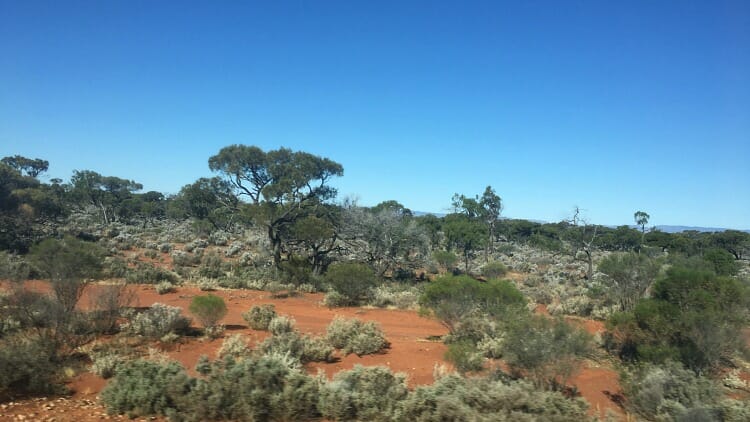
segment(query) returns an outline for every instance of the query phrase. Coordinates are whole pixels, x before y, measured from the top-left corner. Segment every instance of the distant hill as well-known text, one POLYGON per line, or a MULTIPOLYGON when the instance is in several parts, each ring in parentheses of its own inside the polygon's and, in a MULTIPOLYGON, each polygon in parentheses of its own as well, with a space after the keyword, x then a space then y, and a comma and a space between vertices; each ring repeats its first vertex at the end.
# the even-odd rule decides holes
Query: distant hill
MULTIPOLYGON (((730 229, 724 228, 702 227, 684 226, 664 225, 655 226, 655 229, 668 233, 677 233, 685 231, 711 232, 721 232, 730 229)), ((740 230, 745 232, 750 233, 750 230, 740 230)))
MULTIPOLYGON (((731 229, 727 228, 705 227, 691 226, 669 225, 659 225, 654 227, 657 230, 668 233, 677 233, 685 231, 712 232, 720 232, 731 229)), ((413 215, 418 216, 428 215, 430 214, 440 218, 445 216, 447 213, 439 213, 419 211, 413 211, 413 215)), ((547 222, 539 220, 533 220, 525 219, 537 223, 545 224, 547 222)), ((639 229, 639 226, 630 225, 630 227, 639 229)), ((750 230, 739 230, 745 232, 750 233, 750 230)), ((607 225, 607 227, 618 227, 613 225, 607 225)), ((506 218, 505 216, 500 218, 506 218)))

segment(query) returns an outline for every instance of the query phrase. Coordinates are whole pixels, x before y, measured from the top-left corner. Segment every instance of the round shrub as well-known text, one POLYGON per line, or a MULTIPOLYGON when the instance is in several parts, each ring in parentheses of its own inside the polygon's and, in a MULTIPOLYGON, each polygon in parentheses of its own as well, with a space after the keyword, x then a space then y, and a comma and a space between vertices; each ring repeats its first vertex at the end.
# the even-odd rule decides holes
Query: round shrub
POLYGON ((123 326, 123 330, 132 334, 155 338, 160 338, 171 333, 178 334, 183 333, 190 327, 190 320, 181 315, 181 308, 175 307, 159 303, 155 303, 147 310, 134 316, 129 323, 123 326))
POLYGON ((347 354, 354 353, 359 356, 376 353, 386 347, 388 344, 383 332, 377 323, 371 321, 367 323, 357 319, 348 319, 341 317, 335 317, 332 322, 328 325, 327 330, 326 338, 331 345, 336 348, 341 349, 347 354))
POLYGON ((363 302, 369 297, 371 289, 375 287, 377 279, 376 275, 371 268, 363 264, 353 263, 339 263, 331 266, 325 276, 325 280, 333 289, 344 297, 346 305, 357 305, 363 302))
POLYGON ((242 314, 243 319, 245 320, 252 329, 265 331, 268 330, 270 322, 277 316, 274 305, 271 304, 254 305, 250 310, 242 314))
POLYGON ((271 320, 268 326, 268 330, 274 335, 278 335, 293 332, 294 330, 295 323, 294 319, 289 317, 283 316, 277 316, 271 320))
POLYGON ((486 265, 482 267, 481 272, 482 276, 488 279, 496 279, 504 276, 507 272, 506 266, 499 262, 491 262, 486 264, 486 265))
POLYGON ((193 314, 204 327, 208 328, 216 326, 221 319, 227 314, 227 308, 223 298, 210 294, 204 296, 198 296, 194 297, 189 307, 190 312, 193 314))
POLYGON ((365 367, 357 364, 352 370, 339 372, 334 376, 333 381, 323 386, 320 391, 318 407, 324 417, 334 420, 389 421, 395 420, 400 404, 408 395, 408 391, 405 380, 405 374, 393 374, 388 368, 380 366, 372 367, 365 367))

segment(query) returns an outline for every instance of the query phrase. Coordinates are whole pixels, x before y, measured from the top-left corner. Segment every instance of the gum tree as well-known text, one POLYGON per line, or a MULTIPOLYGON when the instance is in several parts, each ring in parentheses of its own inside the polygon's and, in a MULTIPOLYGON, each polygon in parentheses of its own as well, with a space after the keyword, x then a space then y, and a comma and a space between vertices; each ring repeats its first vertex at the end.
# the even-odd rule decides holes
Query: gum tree
POLYGON ((284 148, 266 152, 255 146, 239 145, 232 145, 223 148, 215 155, 209 158, 209 168, 223 176, 225 180, 231 184, 238 198, 247 198, 249 211, 257 223, 265 227, 271 244, 274 261, 276 265, 280 264, 283 247, 283 234, 299 220, 309 215, 318 207, 336 196, 336 190, 328 184, 331 178, 343 175, 343 168, 340 164, 329 159, 304 152, 299 152, 284 148))

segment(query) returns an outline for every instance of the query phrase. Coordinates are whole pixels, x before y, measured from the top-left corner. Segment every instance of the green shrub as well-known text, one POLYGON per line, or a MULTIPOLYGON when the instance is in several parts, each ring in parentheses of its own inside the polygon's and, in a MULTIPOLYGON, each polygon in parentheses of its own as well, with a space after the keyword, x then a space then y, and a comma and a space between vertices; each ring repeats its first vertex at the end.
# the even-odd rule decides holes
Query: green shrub
POLYGON ((318 406, 323 416, 332 420, 390 421, 395 420, 400 404, 408 395, 404 374, 393 374, 388 368, 380 366, 368 367, 357 365, 351 370, 337 373, 331 382, 323 386, 320 391, 318 406))
POLYGON ((189 310, 205 328, 215 327, 218 323, 228 312, 225 302, 222 298, 211 294, 204 296, 197 296, 193 298, 189 307, 189 310))
POLYGON ((117 370, 115 378, 103 389, 100 395, 102 401, 110 414, 126 414, 131 417, 151 415, 168 415, 174 413, 177 407, 176 402, 184 394, 189 391, 192 383, 182 367, 178 363, 174 362, 163 364, 139 359, 125 363, 117 370))
POLYGON ((206 379, 198 380, 192 389, 179 400, 179 405, 174 418, 192 421, 222 420, 263 421, 271 420, 284 421, 309 420, 319 417, 316 405, 319 392, 319 381, 306 375, 293 366, 282 356, 273 356, 263 355, 256 358, 249 358, 238 361, 227 359, 214 362, 211 366, 206 379))
POLYGON ((482 353, 478 351, 478 350, 474 344, 470 342, 457 342, 448 345, 448 349, 445 354, 445 359, 453 364, 456 369, 461 373, 476 371, 479 371, 483 369, 484 358, 482 353))
POLYGON ((265 340, 258 348, 264 353, 271 355, 275 354, 288 356, 302 363, 317 361, 330 362, 333 357, 333 349, 328 343, 321 339, 302 335, 296 331, 277 333, 265 340))
POLYGON ((339 263, 330 266, 325 276, 325 280, 333 289, 344 297, 346 305, 357 305, 366 301, 370 294, 370 290, 375 287, 377 278, 371 268, 363 264, 351 263, 339 263))
POLYGON ((434 422, 443 421, 505 421, 576 422, 593 420, 587 414, 588 405, 581 399, 569 399, 560 393, 537 390, 529 383, 522 381, 513 381, 495 380, 488 378, 475 378, 467 379, 453 374, 439 379, 433 384, 416 388, 402 404, 396 420, 434 422))
POLYGON ((434 251, 433 254, 433 259, 441 266, 447 270, 453 269, 458 261, 458 257, 454 253, 447 251, 434 251))
POLYGON ((713 248, 715 249, 710 249, 703 254, 703 259, 709 262, 716 274, 728 276, 731 275, 736 275, 740 267, 732 254, 723 249, 713 248))
POLYGON ((508 270, 507 270, 506 266, 499 262, 491 262, 484 265, 481 269, 481 273, 485 278, 490 279, 496 279, 502 277, 506 274, 508 270))
POLYGON ((326 338, 331 345, 336 348, 341 349, 347 354, 354 353, 359 356, 376 353, 386 347, 388 343, 381 329, 377 323, 371 321, 366 322, 356 319, 347 319, 340 317, 335 317, 332 322, 328 325, 327 330, 326 338))
POLYGON ((295 325, 295 320, 292 318, 284 316, 277 316, 271 320, 269 324, 268 329, 273 335, 278 335, 293 332, 295 325))
POLYGON ((202 260, 201 264, 198 269, 198 274, 202 277, 216 279, 220 278, 226 274, 226 267, 219 254, 213 252, 205 255, 202 260))
POLYGON ((741 336, 736 335, 748 322, 747 310, 750 305, 750 289, 735 278, 718 276, 709 271, 673 267, 668 270, 665 277, 657 280, 652 289, 651 298, 639 300, 633 311, 614 315, 608 323, 610 346, 624 359, 659 363, 669 359, 678 360, 691 369, 697 372, 708 370, 718 367, 724 359, 728 359, 744 347, 741 336))
POLYGON ((331 291, 325 294, 323 301, 323 304, 329 308, 341 307, 348 306, 350 302, 349 299, 344 296, 336 291, 331 291))
POLYGON ((503 342, 503 356, 512 372, 521 375, 525 374, 529 378, 539 387, 555 389, 560 387, 564 387, 567 381, 578 368, 582 359, 590 355, 593 348, 592 336, 583 330, 572 326, 561 319, 553 319, 543 316, 533 316, 519 319, 509 326, 503 342))
POLYGON ((155 338, 161 338, 170 333, 178 334, 182 334, 186 332, 190 325, 190 320, 182 316, 180 307, 174 307, 159 303, 155 303, 147 310, 134 316, 131 321, 123 326, 123 330, 132 334, 155 338))
POLYGON ((15 336, 0 339, 0 402, 6 397, 21 394, 43 394, 59 392, 63 389, 57 382, 59 377, 60 369, 55 363, 55 354, 50 345, 38 339, 31 340, 15 336))
POLYGON ((486 282, 481 282, 467 276, 449 276, 441 277, 426 286, 420 301, 421 305, 431 309, 440 320, 449 328, 451 332, 455 332, 459 323, 468 316, 479 312, 494 317, 498 317, 507 313, 525 313, 525 307, 526 301, 522 293, 510 282, 499 280, 490 280, 486 282))
POLYGON ((223 341, 221 346, 217 353, 219 358, 230 356, 235 359, 243 358, 249 356, 252 351, 244 335, 239 334, 231 335, 223 341))
POLYGON ((721 389, 715 382, 707 378, 697 375, 680 364, 669 361, 662 366, 646 365, 624 373, 620 381, 627 399, 627 404, 631 410, 648 419, 671 420, 686 420, 689 415, 704 411, 713 412, 712 408, 721 396, 721 389))
POLYGON ((167 281, 165 281, 157 284, 156 283, 155 289, 158 294, 161 295, 169 293, 172 293, 176 291, 175 286, 171 283, 167 281))
POLYGON ((253 330, 267 331, 270 323, 277 315, 274 304, 254 305, 250 310, 242 314, 243 318, 253 330))
POLYGON ((168 282, 174 284, 178 283, 179 277, 175 273, 153 265, 149 263, 145 263, 139 262, 135 269, 129 269, 125 279, 130 283, 135 283, 156 284, 162 282, 168 282))
POLYGON ((97 353, 92 356, 92 362, 91 371, 95 374, 105 379, 108 379, 114 376, 117 370, 124 362, 122 357, 118 354, 112 351, 107 351, 103 352, 97 353))

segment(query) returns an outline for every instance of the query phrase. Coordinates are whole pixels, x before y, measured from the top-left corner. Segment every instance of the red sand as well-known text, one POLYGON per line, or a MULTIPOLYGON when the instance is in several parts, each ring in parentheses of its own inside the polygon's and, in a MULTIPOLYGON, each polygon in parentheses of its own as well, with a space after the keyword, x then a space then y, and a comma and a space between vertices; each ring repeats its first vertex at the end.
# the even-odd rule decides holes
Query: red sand
MULTIPOLYGON (((324 334, 327 324, 337 315, 376 321, 380 324, 391 344, 390 348, 379 354, 360 357, 355 355, 341 356, 339 361, 334 363, 316 363, 308 365, 308 371, 314 373, 321 368, 329 378, 340 370, 352 368, 355 364, 388 366, 396 372, 406 373, 410 387, 433 383, 433 369, 435 364, 447 364, 443 358, 446 348, 441 342, 429 341, 428 337, 446 335, 447 329, 437 321, 422 317, 413 311, 360 308, 340 308, 330 309, 320 304, 323 296, 319 294, 307 294, 297 297, 274 299, 267 292, 243 290, 223 290, 210 293, 223 297, 230 311, 222 322, 228 327, 225 336, 237 333, 246 334, 251 340, 251 346, 265 338, 267 333, 249 329, 240 315, 255 304, 274 303, 277 312, 294 318, 300 332, 318 335, 324 334)), ((51 401, 26 401, 19 405, 0 411, 0 420, 9 415, 36 413, 34 420, 47 420, 53 416, 58 421, 100 419, 103 409, 96 402, 89 407, 85 402, 82 410, 77 407, 82 399, 95 401, 98 393, 105 384, 104 380, 85 372, 74 378, 69 386, 76 392, 71 402, 66 402, 70 408, 63 413, 45 410, 44 405, 51 401)), ((592 414, 604 415, 607 408, 622 416, 624 411, 609 397, 619 393, 616 373, 610 368, 597 366, 588 362, 571 381, 590 404, 592 414)), ((194 287, 179 287, 176 292, 159 296, 151 285, 132 285, 137 301, 133 306, 145 307, 157 302, 183 308, 186 315, 188 306, 193 296, 207 294, 194 287)), ((166 347, 166 353, 192 371, 200 355, 205 354, 212 358, 216 358, 216 352, 222 343, 221 339, 212 341, 190 338, 179 344, 166 347)), ((603 329, 600 322, 581 319, 574 319, 592 333, 603 329)), ((44 285, 38 281, 28 285, 35 289, 43 289, 44 285)), ((85 296, 80 303, 85 304, 89 301, 85 296)), ((100 287, 93 285, 91 291, 100 287)))

